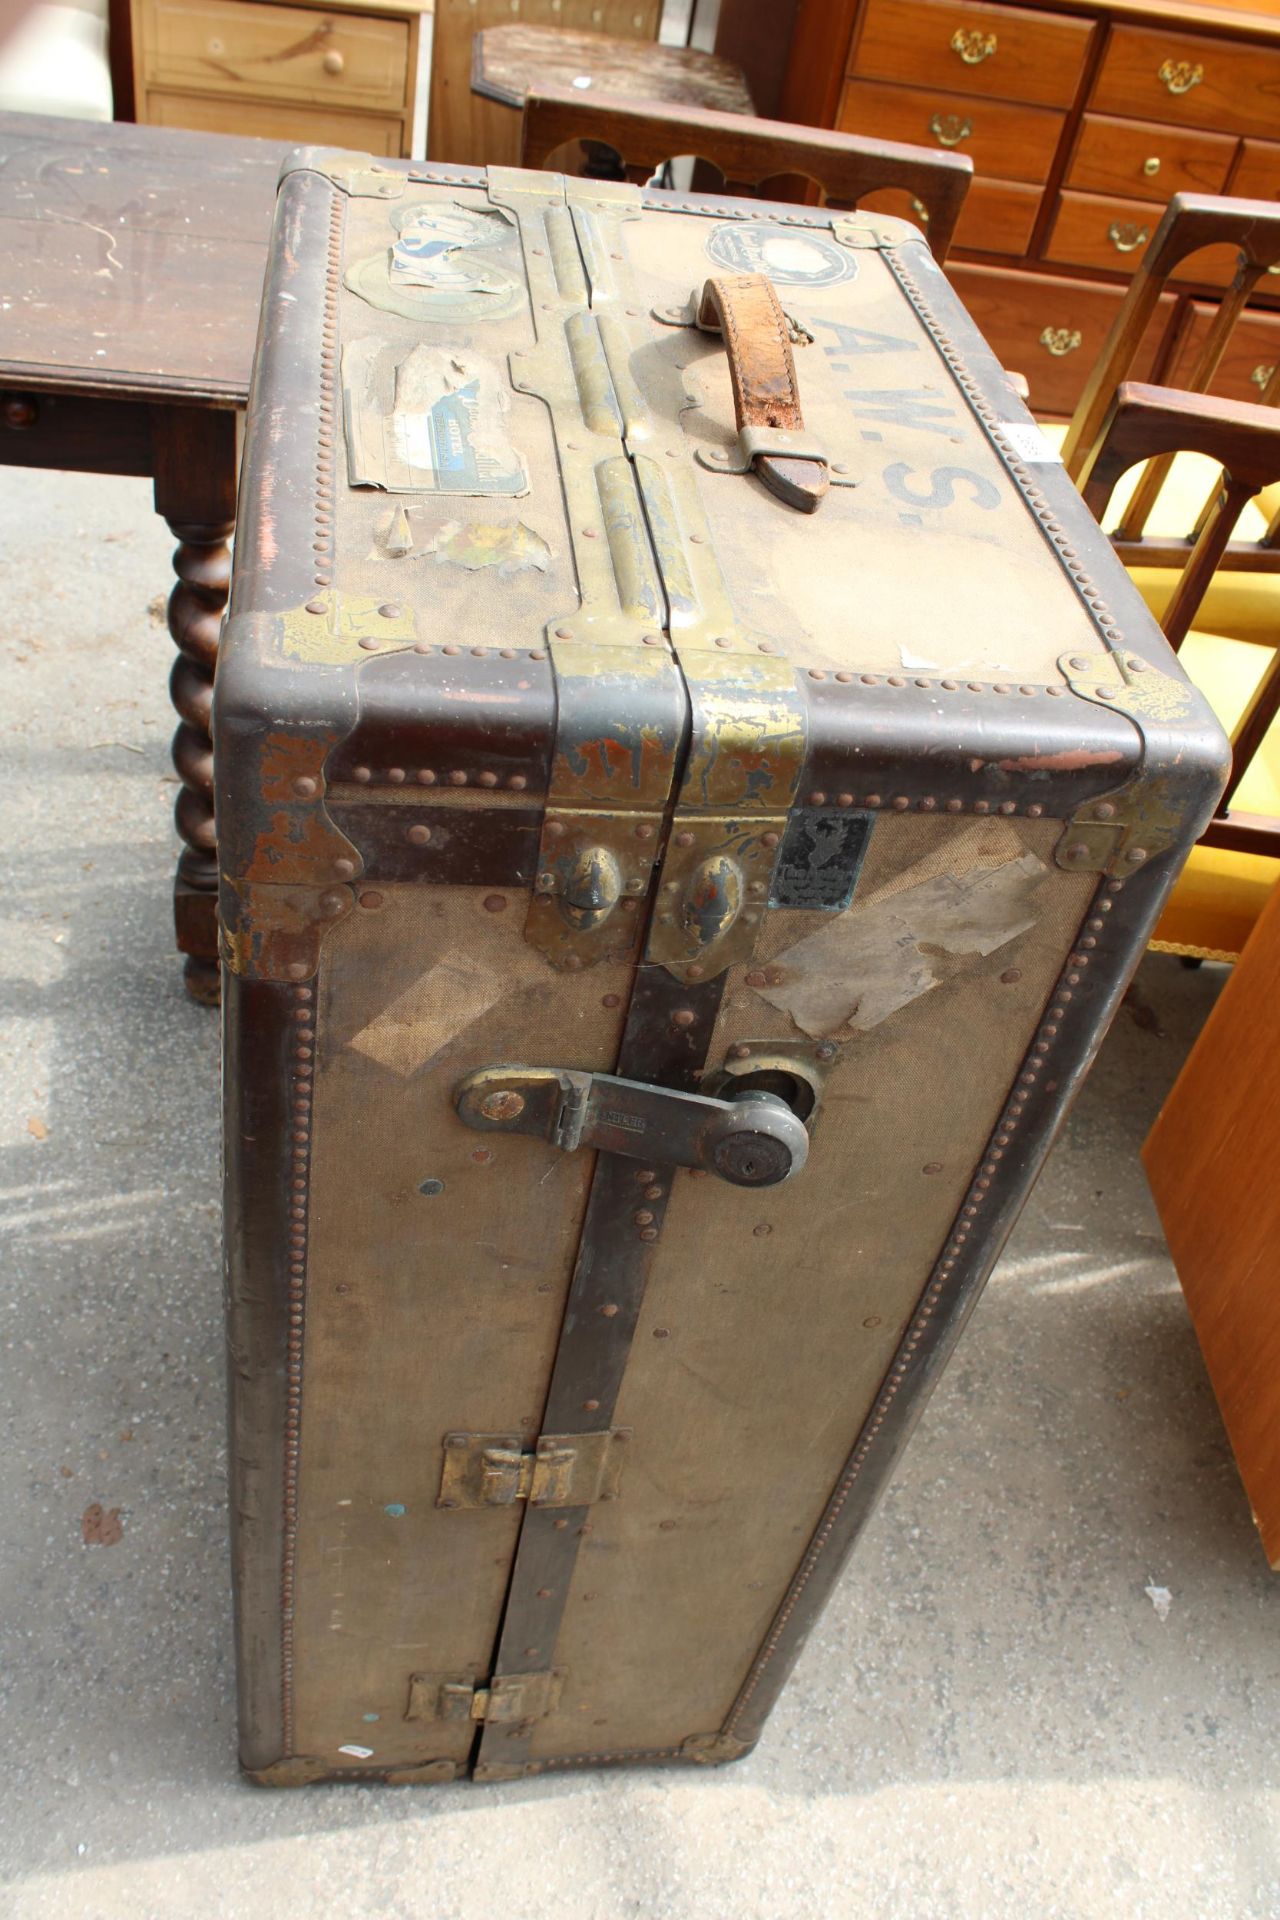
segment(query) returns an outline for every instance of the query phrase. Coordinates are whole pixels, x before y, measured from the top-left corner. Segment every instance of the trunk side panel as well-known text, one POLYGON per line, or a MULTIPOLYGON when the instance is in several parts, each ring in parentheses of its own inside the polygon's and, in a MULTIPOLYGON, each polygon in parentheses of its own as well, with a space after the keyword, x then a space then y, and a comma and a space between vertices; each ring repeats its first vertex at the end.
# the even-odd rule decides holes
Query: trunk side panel
POLYGON ((369 1769, 466 1758, 474 1727, 405 1719, 413 1672, 488 1676, 521 1509, 447 1511, 436 1508, 446 1431, 537 1433, 595 1156, 558 1154, 539 1140, 471 1133, 456 1122, 452 1088, 471 1070, 503 1060, 611 1068, 630 979, 624 966, 558 977, 522 938, 527 895, 476 888, 380 888, 382 905, 359 908, 327 941, 319 987, 297 1542, 297 1752, 341 1768, 343 1744, 370 1747, 369 1769))

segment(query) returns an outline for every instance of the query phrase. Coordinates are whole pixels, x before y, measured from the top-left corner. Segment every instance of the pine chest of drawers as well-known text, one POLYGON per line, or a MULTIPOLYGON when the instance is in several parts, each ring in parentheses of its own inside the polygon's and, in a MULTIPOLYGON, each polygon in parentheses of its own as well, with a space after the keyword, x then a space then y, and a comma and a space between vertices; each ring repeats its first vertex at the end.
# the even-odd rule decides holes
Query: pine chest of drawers
POLYGON ((434 0, 337 0, 333 5, 313 5, 307 0, 132 0, 133 72, 137 120, 150 124, 348 147, 380 156, 425 155, 434 0))

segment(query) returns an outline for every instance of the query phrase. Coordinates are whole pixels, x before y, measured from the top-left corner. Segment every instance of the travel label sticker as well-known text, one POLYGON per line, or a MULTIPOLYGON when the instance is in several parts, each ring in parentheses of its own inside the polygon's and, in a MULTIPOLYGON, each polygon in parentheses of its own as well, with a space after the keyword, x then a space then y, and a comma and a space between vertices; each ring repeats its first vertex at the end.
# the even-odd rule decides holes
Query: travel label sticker
POLYGON ((806 809, 792 815, 773 877, 770 906, 841 913, 851 904, 876 815, 862 812, 806 809))
POLYGON ((372 336, 345 346, 342 367, 349 479, 352 485, 377 487, 393 492, 515 496, 527 493, 529 482, 523 458, 508 438, 504 416, 509 403, 504 378, 494 364, 471 352, 419 344, 397 362, 394 349, 372 336))
POLYGON ((765 273, 775 284, 820 287, 831 286, 854 278, 857 272, 857 258, 824 233, 777 224, 745 222, 740 225, 720 225, 713 228, 705 243, 705 252, 714 263, 737 272, 765 273))
POLYGON ((477 210, 450 203, 427 203, 396 208, 391 216, 397 234, 392 246, 355 262, 347 271, 344 284, 373 306, 408 318, 449 322, 506 317, 519 309, 524 297, 523 279, 484 254, 512 241, 516 230, 503 210, 477 210))

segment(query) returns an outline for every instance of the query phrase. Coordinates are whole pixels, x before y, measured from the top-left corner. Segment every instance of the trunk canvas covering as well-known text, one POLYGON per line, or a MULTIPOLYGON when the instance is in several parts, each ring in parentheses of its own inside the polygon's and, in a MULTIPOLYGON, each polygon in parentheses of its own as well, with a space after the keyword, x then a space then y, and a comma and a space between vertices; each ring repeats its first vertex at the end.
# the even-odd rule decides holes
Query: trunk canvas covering
POLYGON ((459 174, 311 153, 282 182, 244 463, 236 574, 214 711, 225 978, 227 1231, 242 1764, 260 1780, 505 1778, 571 1764, 728 1760, 748 1750, 994 1260, 1222 774, 1219 734, 913 228, 879 216, 703 200, 538 173, 459 174))

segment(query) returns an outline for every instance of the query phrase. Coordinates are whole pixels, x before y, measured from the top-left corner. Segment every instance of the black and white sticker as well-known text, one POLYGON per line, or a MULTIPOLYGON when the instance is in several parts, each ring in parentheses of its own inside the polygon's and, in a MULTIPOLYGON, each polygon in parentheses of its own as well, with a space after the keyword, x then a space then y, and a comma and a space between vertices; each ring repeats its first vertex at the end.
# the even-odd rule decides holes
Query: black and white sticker
POLYGON ((776 284, 823 288, 853 279, 857 272, 857 257, 823 233, 770 223, 744 222, 740 225, 719 225, 713 228, 705 243, 705 252, 714 263, 737 272, 763 272, 776 284))

